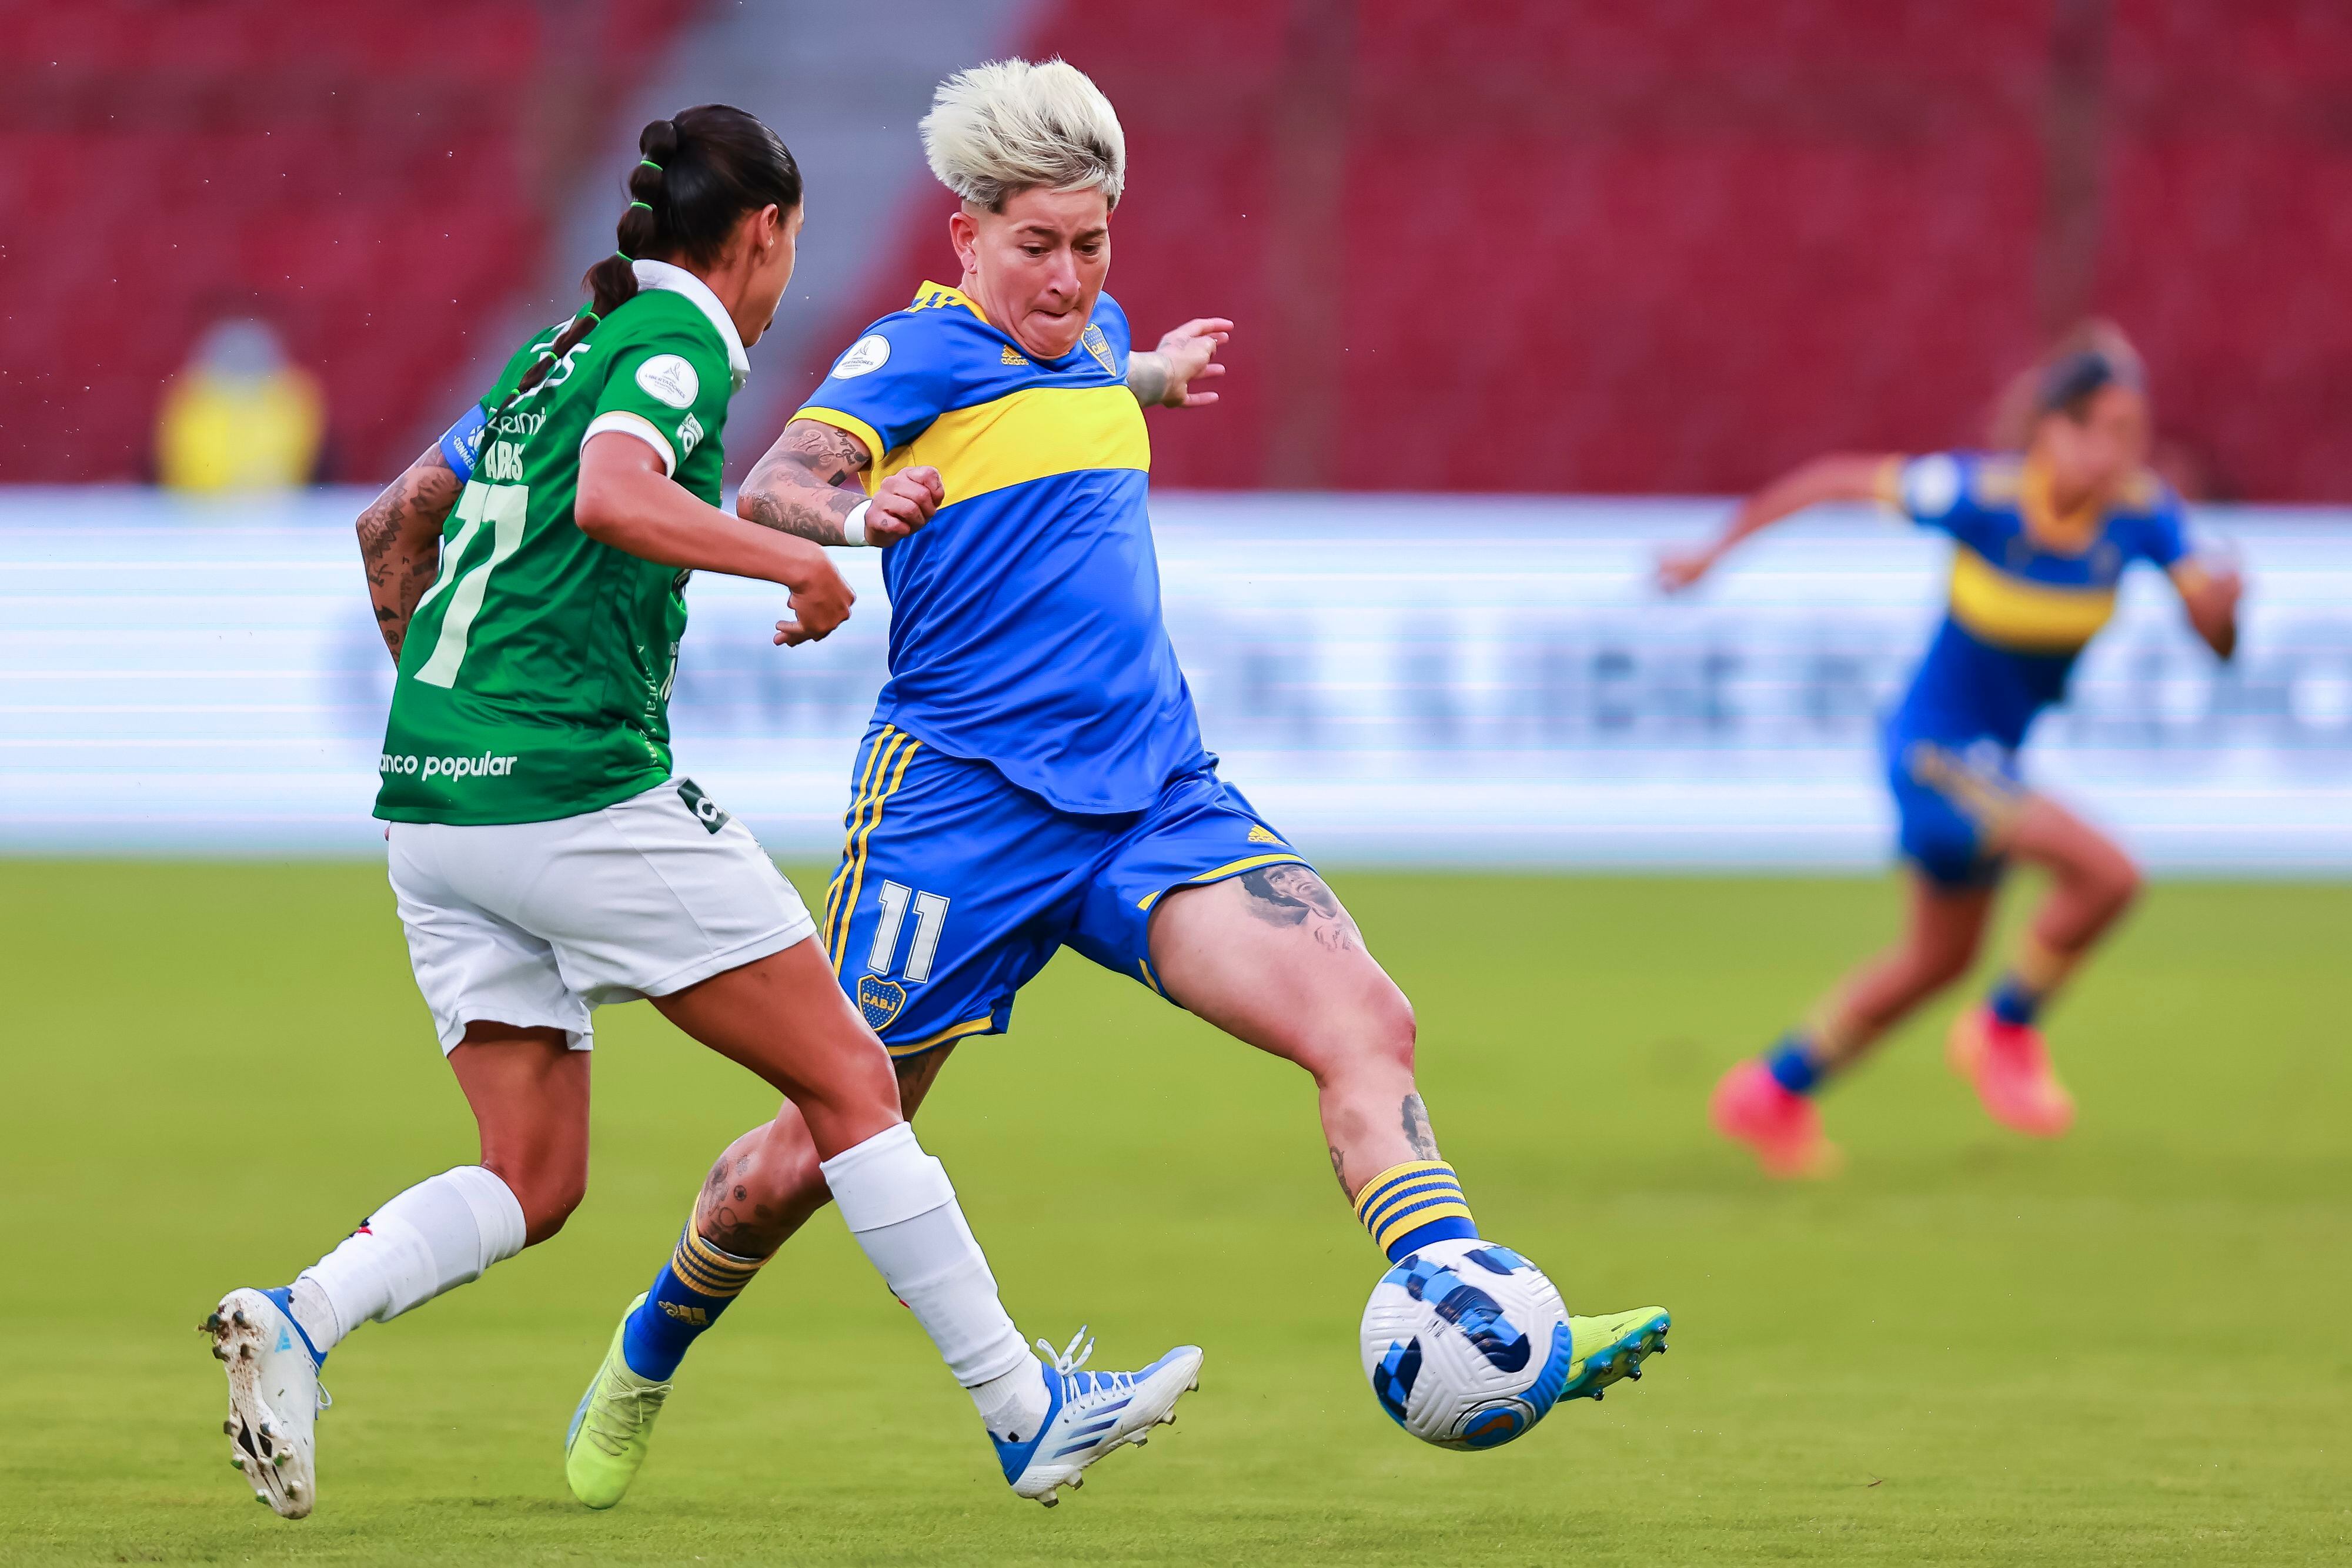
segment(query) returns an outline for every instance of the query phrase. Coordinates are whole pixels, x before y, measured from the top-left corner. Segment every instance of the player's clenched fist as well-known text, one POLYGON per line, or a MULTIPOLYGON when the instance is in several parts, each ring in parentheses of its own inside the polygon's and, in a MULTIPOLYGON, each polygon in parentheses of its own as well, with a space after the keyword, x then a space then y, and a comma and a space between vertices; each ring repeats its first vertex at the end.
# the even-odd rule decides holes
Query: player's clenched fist
POLYGON ((944 486, 936 467, 916 466, 896 472, 880 482, 869 502, 865 522, 865 538, 868 546, 880 547, 895 543, 920 528, 944 502, 944 486))
POLYGON ((806 560, 797 563, 797 572, 784 585, 791 591, 788 602, 793 617, 776 623, 774 643, 792 646, 824 638, 848 618, 855 596, 845 579, 820 550, 811 549, 806 560))

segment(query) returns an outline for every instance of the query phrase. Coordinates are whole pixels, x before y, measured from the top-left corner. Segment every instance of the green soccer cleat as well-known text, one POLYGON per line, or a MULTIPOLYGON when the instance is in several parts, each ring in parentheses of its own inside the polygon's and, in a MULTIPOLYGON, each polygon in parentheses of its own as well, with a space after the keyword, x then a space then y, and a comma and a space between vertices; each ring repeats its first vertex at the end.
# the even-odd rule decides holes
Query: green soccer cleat
POLYGON ((647 1299, 642 1293, 631 1302, 604 1361, 575 1411, 565 1441, 565 1474, 573 1495, 590 1509, 609 1509, 624 1499, 648 1451, 652 1427, 674 1385, 646 1379, 630 1371, 623 1357, 623 1342, 628 1318, 647 1299))
POLYGON ((1646 1307, 1597 1317, 1570 1316, 1574 1355, 1570 1377, 1558 1397, 1561 1400, 1581 1397, 1601 1400, 1604 1389, 1620 1380, 1642 1378, 1641 1363, 1646 1355, 1665 1353, 1671 1315, 1662 1307, 1646 1307))

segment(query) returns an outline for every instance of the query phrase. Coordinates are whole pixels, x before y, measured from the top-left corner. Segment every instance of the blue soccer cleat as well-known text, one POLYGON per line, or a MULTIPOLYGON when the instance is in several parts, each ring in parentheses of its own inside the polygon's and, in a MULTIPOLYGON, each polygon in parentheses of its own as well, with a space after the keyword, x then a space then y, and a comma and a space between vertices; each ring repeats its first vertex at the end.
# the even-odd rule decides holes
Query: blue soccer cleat
POLYGON ((1004 1476, 1017 1495, 1055 1507, 1058 1488, 1082 1486, 1082 1470, 1124 1444, 1145 1445, 1150 1427, 1174 1423, 1176 1400, 1197 1387, 1203 1353, 1198 1346, 1179 1346, 1136 1373, 1080 1371, 1094 1348, 1083 1327, 1058 1355, 1046 1341, 1036 1342, 1047 1358, 1039 1364, 1051 1400, 1045 1422, 1037 1435, 1022 1443, 994 1439, 1004 1476))

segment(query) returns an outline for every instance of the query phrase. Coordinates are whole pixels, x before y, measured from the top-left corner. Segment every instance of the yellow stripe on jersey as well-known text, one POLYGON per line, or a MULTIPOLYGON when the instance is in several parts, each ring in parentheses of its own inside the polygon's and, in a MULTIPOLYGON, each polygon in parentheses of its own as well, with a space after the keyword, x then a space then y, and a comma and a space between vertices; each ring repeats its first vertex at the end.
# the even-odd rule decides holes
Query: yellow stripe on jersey
POLYGON ((911 312, 930 308, 959 307, 966 309, 985 323, 987 318, 978 305, 957 287, 926 279, 907 309, 911 312))
POLYGON ((841 897, 837 944, 833 952, 833 967, 837 976, 842 968, 849 927, 861 893, 869 841, 882 816, 887 802, 903 782, 913 756, 922 744, 902 732, 891 739, 890 746, 897 757, 894 773, 890 755, 885 754, 876 778, 889 774, 888 783, 874 793, 865 826, 856 836, 854 854, 848 868, 849 879, 841 897))
MULTIPOLYGON (((1228 862, 1188 878, 1182 885, 1195 885, 1213 882, 1263 866, 1280 863, 1307 863, 1305 857, 1293 852, 1278 852, 1256 855, 1228 862)), ((1153 891, 1138 902, 1139 910, 1149 911, 1168 889, 1153 891)))
POLYGON ((859 781, 848 816, 842 861, 827 890, 822 937, 828 956, 835 956, 839 946, 834 932, 840 906, 840 895, 848 880, 853 864, 858 828, 869 800, 871 787, 885 749, 885 742, 896 733, 895 727, 886 725, 877 734, 869 751, 866 769, 859 781))
MULTIPOLYGON (((870 466, 866 478, 869 494, 889 473, 926 465, 940 470, 948 507, 1018 485, 1068 473, 1110 470, 1150 471, 1150 443, 1140 406, 1123 383, 1086 388, 1031 387, 975 406, 947 412, 908 444, 870 466)), ((829 411, 808 409, 802 415, 847 426, 829 411)))
POLYGON ((860 476, 868 496, 872 495, 879 482, 877 470, 886 453, 885 444, 878 434, 869 423, 853 415, 837 411, 811 405, 799 410, 792 416, 794 421, 805 419, 830 425, 854 435, 866 447, 869 462, 860 476))
POLYGON ((992 1017, 985 1016, 954 1025, 919 1040, 900 1044, 886 1043, 886 1051, 894 1058, 902 1058, 914 1055, 961 1038, 987 1030, 992 1026, 992 1017))
POLYGON ((2036 582, 2005 572, 1964 545, 1955 549, 1950 586, 1951 614, 1966 630, 1986 642, 2012 650, 2050 653, 2072 653, 2087 643, 2112 615, 2116 599, 2115 588, 2071 588, 2036 582))

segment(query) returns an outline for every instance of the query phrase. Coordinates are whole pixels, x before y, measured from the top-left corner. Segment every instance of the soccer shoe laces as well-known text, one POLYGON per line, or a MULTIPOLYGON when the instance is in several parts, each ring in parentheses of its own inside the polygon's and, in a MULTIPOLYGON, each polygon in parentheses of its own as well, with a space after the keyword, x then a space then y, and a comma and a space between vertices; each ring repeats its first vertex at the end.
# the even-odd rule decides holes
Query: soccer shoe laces
POLYGON ((1058 1374, 1067 1378, 1086 1364, 1094 1349, 1094 1341, 1087 1337, 1088 1325, 1082 1325, 1066 1346, 1057 1354, 1049 1342, 1040 1337, 1035 1343, 1036 1347, 1054 1366, 1058 1374))
POLYGON ((583 1434, 605 1453, 618 1458, 639 1430, 658 1413, 671 1387, 666 1381, 631 1388, 625 1385, 615 1391, 600 1391, 599 1396, 591 1400, 583 1423, 583 1434))
POLYGON ((1126 1372, 1081 1372, 1091 1355, 1096 1343, 1087 1336, 1087 1326, 1082 1325, 1066 1346, 1057 1354, 1049 1342, 1041 1338, 1034 1343, 1063 1381, 1065 1400, 1079 1400, 1113 1393, 1132 1393, 1133 1376, 1126 1372))

